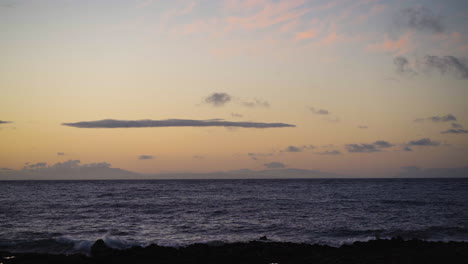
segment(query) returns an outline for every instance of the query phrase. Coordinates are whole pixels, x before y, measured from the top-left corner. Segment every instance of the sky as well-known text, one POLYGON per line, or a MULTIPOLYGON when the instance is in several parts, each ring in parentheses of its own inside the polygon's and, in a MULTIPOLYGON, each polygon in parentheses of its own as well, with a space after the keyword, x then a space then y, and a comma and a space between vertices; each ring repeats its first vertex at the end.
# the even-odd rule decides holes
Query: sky
POLYGON ((432 168, 456 169, 468 166, 468 2, 464 0, 431 1, 403 0, 170 0, 28 0, 0 0, 0 170, 4 172, 43 169, 78 160, 82 164, 100 164, 139 173, 206 172, 246 169, 254 170, 296 168, 367 177, 383 177, 409 171, 432 168))

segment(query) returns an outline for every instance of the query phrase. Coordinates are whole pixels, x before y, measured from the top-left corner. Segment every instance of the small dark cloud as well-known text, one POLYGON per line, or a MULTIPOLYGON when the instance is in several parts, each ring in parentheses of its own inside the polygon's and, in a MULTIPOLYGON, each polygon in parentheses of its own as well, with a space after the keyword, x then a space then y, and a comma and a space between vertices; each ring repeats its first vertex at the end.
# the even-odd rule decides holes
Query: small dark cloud
POLYGON ((271 106, 270 105, 268 101, 261 100, 257 99, 252 100, 254 101, 245 101, 241 102, 241 105, 252 108, 259 107, 263 107, 267 108, 271 106))
POLYGON ((193 158, 194 159, 200 160, 206 158, 204 156, 194 155, 193 158))
POLYGON ((375 145, 371 144, 348 144, 344 146, 346 148, 348 152, 357 153, 367 153, 378 152, 382 151, 375 145))
POLYGON ((386 141, 380 140, 381 141, 377 141, 373 143, 375 145, 380 148, 389 148, 394 146, 394 145, 386 141))
POLYGON ((436 122, 436 123, 440 122, 444 122, 457 121, 457 119, 454 115, 450 114, 448 114, 444 116, 434 116, 426 118, 418 118, 413 121, 416 122, 423 122, 427 120, 427 121, 436 122))
POLYGON ((39 162, 37 163, 28 165, 29 163, 25 163, 27 164, 27 166, 25 166, 25 169, 37 169, 44 168, 48 165, 47 164, 46 162, 39 162))
POLYGON ((66 154, 63 152, 57 152, 56 154, 59 156, 63 156, 66 154))
POLYGON ((411 141, 410 141, 405 145, 410 146, 439 146, 440 144, 440 142, 434 141, 428 138, 422 138, 422 139, 411 141))
POLYGON ((366 153, 381 152, 382 150, 383 149, 393 147, 394 145, 386 141, 380 140, 373 143, 367 144, 349 144, 345 145, 345 149, 346 148, 348 152, 355 153, 366 153))
POLYGON ((149 160, 154 159, 154 156, 148 155, 142 155, 138 156, 138 159, 141 160, 149 160))
POLYGON ((301 152, 302 150, 301 148, 294 146, 289 146, 283 151, 288 152, 301 152))
POLYGON ((0 124, 8 124, 13 122, 10 121, 4 121, 0 120, 0 124))
POLYGON ((423 64, 430 70, 435 70, 443 75, 448 73, 462 79, 468 79, 468 63, 467 59, 462 58, 458 58, 454 56, 437 56, 427 55, 424 59, 423 64))
POLYGON ((232 99, 230 95, 226 93, 214 93, 212 94, 206 98, 205 97, 205 102, 214 106, 222 106, 231 101, 232 99))
POLYGON ((3 171, 13 171, 13 169, 7 168, 0 168, 0 172, 3 171))
POLYGON ((322 155, 341 155, 342 153, 340 151, 336 150, 332 150, 328 151, 318 152, 315 154, 322 155))
POLYGON ((270 169, 274 169, 285 168, 286 166, 286 165, 280 162, 270 162, 272 163, 268 163, 264 164, 264 166, 270 169))
POLYGON ((156 127, 231 127, 254 128, 270 128, 291 127, 295 127, 295 125, 280 123, 271 123, 249 122, 238 122, 226 121, 218 119, 208 120, 194 120, 178 119, 156 120, 119 120, 105 119, 107 120, 87 121, 72 123, 62 123, 62 125, 80 128, 133 128, 156 127))
POLYGON ((424 32, 437 33, 444 32, 445 28, 442 22, 441 17, 436 15, 429 9, 425 7, 420 7, 418 8, 410 8, 402 9, 395 18, 396 20, 396 24, 401 27, 405 27, 424 32))
POLYGON ((309 110, 313 113, 319 115, 328 115, 331 113, 327 110, 323 109, 317 109, 313 107, 309 107, 309 110))
POLYGON ((359 125, 358 128, 363 129, 368 129, 368 126, 363 125, 359 125))
POLYGON ((463 126, 457 123, 453 123, 451 124, 452 128, 463 128, 463 126))
POLYGON ((403 151, 409 152, 413 151, 410 147, 406 146, 403 148, 403 151))
POLYGON ((468 134, 468 130, 463 129, 459 128, 460 129, 449 129, 440 133, 444 134, 468 134))
POLYGON ((400 74, 403 74, 408 76, 412 76, 417 74, 418 73, 411 68, 409 61, 406 57, 402 56, 396 56, 393 61, 395 68, 396 72, 400 74))
POLYGON ((275 155, 272 153, 252 153, 252 152, 247 154, 250 158, 254 160, 258 160, 260 158, 269 157, 275 155))
POLYGON ((291 146, 293 145, 286 147, 285 149, 280 151, 281 152, 302 152, 304 150, 310 149, 314 149, 315 147, 311 145, 297 146, 291 146))
POLYGON ((235 113, 231 113, 231 116, 237 118, 241 118, 244 116, 241 114, 235 113))

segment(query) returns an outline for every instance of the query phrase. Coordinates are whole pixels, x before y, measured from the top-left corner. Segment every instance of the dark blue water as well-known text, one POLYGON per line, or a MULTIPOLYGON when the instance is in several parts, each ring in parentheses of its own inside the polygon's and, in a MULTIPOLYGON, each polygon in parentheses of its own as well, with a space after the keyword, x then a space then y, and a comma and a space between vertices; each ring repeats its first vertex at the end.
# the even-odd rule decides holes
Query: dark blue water
POLYGON ((60 253, 87 252, 94 241, 101 238, 114 247, 119 248, 156 243, 162 245, 184 245, 197 242, 230 241, 244 241, 253 240, 265 235, 271 240, 339 245, 343 243, 396 236, 443 241, 468 241, 468 179, 334 179, 330 180, 210 180, 96 181, 32 181, 0 182, 0 250, 60 253))

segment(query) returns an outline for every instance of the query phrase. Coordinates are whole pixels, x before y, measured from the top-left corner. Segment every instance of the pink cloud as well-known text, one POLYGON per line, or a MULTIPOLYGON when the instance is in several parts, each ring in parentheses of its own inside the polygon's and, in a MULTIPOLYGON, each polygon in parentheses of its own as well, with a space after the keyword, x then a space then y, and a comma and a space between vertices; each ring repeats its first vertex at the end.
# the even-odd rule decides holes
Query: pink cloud
POLYGON ((388 35, 385 35, 385 39, 382 43, 369 44, 366 49, 370 51, 381 52, 388 52, 400 54, 407 53, 410 48, 410 39, 411 35, 410 33, 406 33, 406 34, 402 36, 397 40, 393 40, 389 39, 388 35))
POLYGON ((228 25, 228 30, 239 28, 251 30, 266 28, 267 27, 292 20, 298 18, 302 16, 311 10, 307 8, 297 8, 304 4, 305 0, 291 0, 289 1, 279 1, 281 2, 266 1, 261 10, 251 15, 245 16, 231 16, 227 19, 228 25))
POLYGON ((335 43, 337 40, 338 42, 339 37, 336 31, 334 30, 333 30, 329 32, 327 36, 326 36, 321 40, 321 44, 325 45, 329 45, 335 43))
POLYGON ((297 19, 286 23, 279 28, 279 32, 284 33, 290 32, 294 30, 299 24, 299 22, 297 19))
POLYGON ((301 32, 296 33, 295 40, 299 41, 302 40, 313 38, 315 38, 317 35, 317 30, 312 29, 312 30, 301 32))
POLYGON ((186 5, 175 8, 167 11, 161 15, 161 19, 160 24, 161 27, 165 27, 168 22, 177 17, 185 15, 191 13, 196 5, 196 1, 192 1, 186 5))

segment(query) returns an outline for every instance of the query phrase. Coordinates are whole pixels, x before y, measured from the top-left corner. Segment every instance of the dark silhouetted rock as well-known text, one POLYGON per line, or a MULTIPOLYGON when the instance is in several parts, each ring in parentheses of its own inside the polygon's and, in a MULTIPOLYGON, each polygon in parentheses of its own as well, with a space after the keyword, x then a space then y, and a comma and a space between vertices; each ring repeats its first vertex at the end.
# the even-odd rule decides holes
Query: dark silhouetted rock
POLYGON ((367 242, 357 242, 337 248, 328 246, 304 244, 262 241, 255 241, 243 243, 231 243, 214 246, 209 244, 195 244, 179 248, 152 245, 145 247, 134 247, 122 250, 113 249, 109 247, 101 240, 96 241, 91 249, 91 256, 86 256, 81 254, 63 255, 0 252, 0 261, 5 264, 16 263, 32 263, 36 264, 49 263, 74 263, 79 264, 118 263, 154 263, 163 264, 182 263, 186 264, 193 263, 216 264, 220 263, 231 264, 237 263, 250 264, 277 263, 281 264, 304 263, 365 263, 397 263, 401 264, 420 263, 428 264, 433 263, 468 263, 468 242, 427 242, 419 240, 404 240, 400 237, 389 240, 375 240, 367 242), (4 259, 8 256, 15 256, 15 258, 4 259))
POLYGON ((109 256, 115 254, 115 250, 107 246, 103 240, 101 239, 99 239, 92 245, 91 250, 91 256, 100 258, 109 256))

